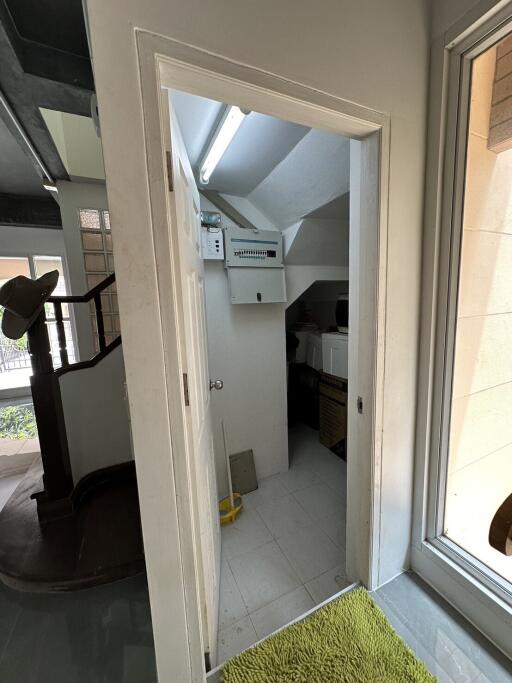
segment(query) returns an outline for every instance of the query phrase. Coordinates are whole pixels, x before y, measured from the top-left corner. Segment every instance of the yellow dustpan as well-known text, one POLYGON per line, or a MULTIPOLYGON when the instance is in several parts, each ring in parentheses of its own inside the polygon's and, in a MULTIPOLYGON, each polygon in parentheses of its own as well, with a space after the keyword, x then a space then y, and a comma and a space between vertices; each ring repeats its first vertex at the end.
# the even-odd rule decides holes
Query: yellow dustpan
POLYGON ((219 504, 220 521, 221 525, 225 525, 234 521, 239 513, 243 508, 242 496, 238 493, 233 493, 229 454, 226 432, 224 422, 222 421, 222 428, 224 447, 226 459, 229 491, 229 496, 221 500, 219 504))

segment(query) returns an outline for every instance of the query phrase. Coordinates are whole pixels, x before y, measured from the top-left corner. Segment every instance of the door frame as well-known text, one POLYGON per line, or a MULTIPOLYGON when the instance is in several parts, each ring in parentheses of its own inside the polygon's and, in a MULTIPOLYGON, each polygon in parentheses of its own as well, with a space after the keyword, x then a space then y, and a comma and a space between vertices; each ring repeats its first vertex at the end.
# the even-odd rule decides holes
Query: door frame
POLYGON ((412 568, 439 592, 510 658, 512 653, 509 634, 512 623, 512 610, 470 555, 442 536, 448 450, 449 415, 451 408, 451 386, 453 369, 457 295, 459 277, 467 135, 472 60, 512 29, 512 1, 490 9, 488 0, 482 0, 436 42, 432 47, 427 174, 423 260, 420 348, 417 414, 415 488, 411 556, 412 568))
MULTIPOLYGON (((136 343, 147 343, 147 331, 139 329, 120 297, 123 338, 128 343, 125 359, 130 400, 157 665, 159 680, 205 681, 205 674, 198 611, 198 580, 192 538, 191 479, 186 460, 186 426, 182 379, 184 356, 180 314, 178 249, 173 248, 173 227, 168 205, 169 180, 163 142, 165 123, 160 94, 162 87, 171 87, 245 107, 292 121, 350 137, 360 142, 358 160, 362 185, 357 205, 360 234, 356 263, 351 266, 365 286, 356 290, 363 346, 360 350, 362 372, 349 407, 353 445, 372 455, 369 462, 354 457, 348 471, 349 483, 347 553, 350 560, 348 575, 373 589, 379 585, 382 440, 383 423, 385 334, 390 135, 390 116, 328 94, 148 32, 135 29, 141 94, 146 176, 137 180, 147 186, 149 197, 148 214, 152 244, 152 260, 144 286, 144 302, 151 302, 150 321, 155 323, 152 368, 160 369, 161 382, 149 383, 151 371, 146 372, 136 362, 136 343), (161 409, 148 421, 149 402, 142 392, 151 392, 151 402, 161 401, 161 409), (149 443, 159 451, 155 460, 143 457, 149 443), (355 397, 364 397, 364 413, 358 414, 355 397)), ((123 263, 124 277, 129 280, 129 265, 123 263)), ((135 299, 141 298, 125 281, 135 299)), ((111 198, 115 220, 115 197, 111 198)))

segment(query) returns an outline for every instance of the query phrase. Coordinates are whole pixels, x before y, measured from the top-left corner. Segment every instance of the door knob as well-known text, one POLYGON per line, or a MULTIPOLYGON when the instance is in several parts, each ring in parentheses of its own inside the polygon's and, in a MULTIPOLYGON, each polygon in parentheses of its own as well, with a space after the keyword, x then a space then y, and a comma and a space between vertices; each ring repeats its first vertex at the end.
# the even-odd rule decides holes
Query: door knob
POLYGON ((221 390, 223 387, 223 381, 221 380, 216 380, 214 381, 210 380, 210 390, 216 389, 217 390, 221 390))

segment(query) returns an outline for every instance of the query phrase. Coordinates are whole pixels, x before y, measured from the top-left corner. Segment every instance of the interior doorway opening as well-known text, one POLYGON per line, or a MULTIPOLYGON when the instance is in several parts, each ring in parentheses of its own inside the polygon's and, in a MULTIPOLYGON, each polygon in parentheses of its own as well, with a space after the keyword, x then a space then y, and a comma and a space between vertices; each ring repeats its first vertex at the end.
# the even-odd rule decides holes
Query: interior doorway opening
MULTIPOLYGON (((349 373, 348 326, 349 264, 350 147, 349 138, 243 109, 235 132, 211 171, 211 151, 226 132, 225 122, 237 106, 176 90, 169 90, 170 142, 177 213, 187 205, 202 262, 199 280, 205 299, 206 343, 213 449, 207 456, 214 461, 215 481, 209 485, 218 526, 218 502, 230 495, 227 458, 234 491, 242 494, 243 508, 233 522, 222 527, 219 557, 219 620, 214 626, 203 613, 203 639, 211 664, 223 662, 350 585, 346 564, 348 379, 349 373)), ((200 561, 215 566, 215 531, 210 550, 200 561)))

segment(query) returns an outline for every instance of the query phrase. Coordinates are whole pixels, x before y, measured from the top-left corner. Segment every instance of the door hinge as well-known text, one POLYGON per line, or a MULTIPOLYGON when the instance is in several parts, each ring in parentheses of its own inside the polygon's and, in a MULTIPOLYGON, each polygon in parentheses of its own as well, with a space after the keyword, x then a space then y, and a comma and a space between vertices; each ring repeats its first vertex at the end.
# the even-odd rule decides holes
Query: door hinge
POLYGON ((187 373, 183 373, 183 377, 184 393, 185 406, 190 406, 189 397, 188 377, 187 373))
POLYGON ((357 409, 359 414, 363 414, 363 401, 362 397, 359 396, 357 399, 357 409))
POLYGON ((166 151, 167 179, 168 177, 168 188, 170 192, 173 192, 173 177, 172 160, 172 156, 171 151, 166 151))

